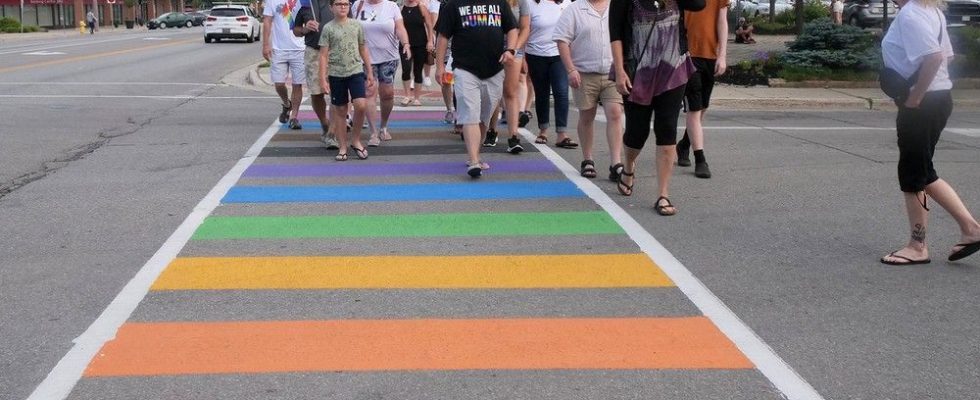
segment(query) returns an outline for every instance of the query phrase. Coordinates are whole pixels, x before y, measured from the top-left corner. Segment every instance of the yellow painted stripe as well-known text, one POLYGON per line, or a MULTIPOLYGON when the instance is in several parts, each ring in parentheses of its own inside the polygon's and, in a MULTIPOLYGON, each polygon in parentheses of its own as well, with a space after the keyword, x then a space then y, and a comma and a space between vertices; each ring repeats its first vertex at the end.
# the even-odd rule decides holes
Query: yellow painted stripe
POLYGON ((137 52, 157 49, 161 48, 197 42, 200 39, 188 39, 184 40, 146 46, 141 44, 140 47, 78 56, 59 59, 4 68, 0 68, 0 73, 4 73, 26 69, 35 69, 41 67, 68 63, 93 59, 100 59, 113 56, 137 52))
POLYGON ((201 258, 178 258, 170 264, 153 286, 152 290, 267 289, 351 289, 374 288, 591 288, 658 287, 674 286, 672 282, 645 254, 604 254, 598 255, 450 256, 295 257, 201 258))

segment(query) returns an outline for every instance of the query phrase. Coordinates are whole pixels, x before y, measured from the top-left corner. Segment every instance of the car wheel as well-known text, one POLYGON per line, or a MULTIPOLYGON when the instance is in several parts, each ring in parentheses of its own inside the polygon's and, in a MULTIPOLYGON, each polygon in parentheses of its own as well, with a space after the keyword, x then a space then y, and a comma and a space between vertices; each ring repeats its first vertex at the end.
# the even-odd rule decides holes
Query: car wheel
POLYGON ((212 38, 209 36, 205 36, 204 38, 204 42, 206 43, 210 43, 212 42, 212 38))
POLYGON ((848 21, 850 25, 857 27, 860 27, 859 21, 857 17, 855 16, 851 16, 848 21))
POLYGON ((259 29, 256 34, 255 39, 255 41, 261 41, 261 30, 259 29))
POLYGON ((254 38, 250 33, 246 35, 246 42, 248 43, 252 43, 254 42, 254 38))
POLYGON ((161 29, 165 29, 167 28, 167 24, 163 22, 159 23, 158 27, 161 29))
POLYGON ((187 28, 191 28, 193 25, 192 21, 187 21, 185 24, 185 25, 187 28))

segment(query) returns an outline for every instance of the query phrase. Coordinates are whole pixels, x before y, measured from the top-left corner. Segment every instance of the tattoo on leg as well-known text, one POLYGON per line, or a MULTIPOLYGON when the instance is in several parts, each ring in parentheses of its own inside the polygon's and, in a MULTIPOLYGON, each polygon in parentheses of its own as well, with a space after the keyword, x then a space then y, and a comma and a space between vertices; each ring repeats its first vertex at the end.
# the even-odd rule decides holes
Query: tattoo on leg
POLYGON ((916 224, 911 234, 911 239, 916 242, 923 243, 925 242, 926 232, 926 227, 921 224, 916 224))

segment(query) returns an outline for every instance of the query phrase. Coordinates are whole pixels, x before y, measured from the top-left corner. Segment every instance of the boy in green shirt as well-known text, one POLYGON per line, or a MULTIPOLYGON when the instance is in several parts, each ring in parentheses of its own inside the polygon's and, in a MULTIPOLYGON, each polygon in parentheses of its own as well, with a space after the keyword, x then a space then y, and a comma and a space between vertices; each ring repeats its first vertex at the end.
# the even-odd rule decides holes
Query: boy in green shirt
POLYGON ((345 162, 348 158, 347 149, 349 138, 352 143, 349 145, 359 159, 368 159, 368 153, 361 142, 361 130, 365 115, 366 91, 375 85, 370 56, 365 45, 365 38, 363 28, 357 21, 348 19, 350 0, 330 0, 335 18, 323 27, 320 39, 319 68, 319 79, 322 87, 329 87, 333 115, 331 119, 334 125, 331 131, 336 132, 340 148, 336 160, 345 162), (354 109, 351 137, 347 138, 345 122, 350 102, 354 109))

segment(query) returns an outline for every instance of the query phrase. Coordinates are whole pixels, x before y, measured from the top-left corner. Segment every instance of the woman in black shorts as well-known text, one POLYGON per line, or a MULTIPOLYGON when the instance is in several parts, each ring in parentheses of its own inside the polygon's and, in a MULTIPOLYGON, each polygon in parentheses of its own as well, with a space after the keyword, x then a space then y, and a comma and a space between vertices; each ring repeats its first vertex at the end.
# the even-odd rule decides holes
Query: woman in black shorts
POLYGON ((683 10, 696 11, 704 8, 705 0, 611 0, 609 12, 610 38, 613 52, 613 70, 618 91, 625 97, 624 106, 626 125, 624 137, 626 163, 617 185, 620 193, 628 197, 633 191, 636 161, 650 133, 650 122, 652 116, 657 148, 656 158, 659 196, 654 206, 659 215, 673 215, 678 211, 670 201, 668 188, 676 155, 677 124, 687 81, 694 71, 694 67, 687 53, 684 36, 680 31, 683 10))

